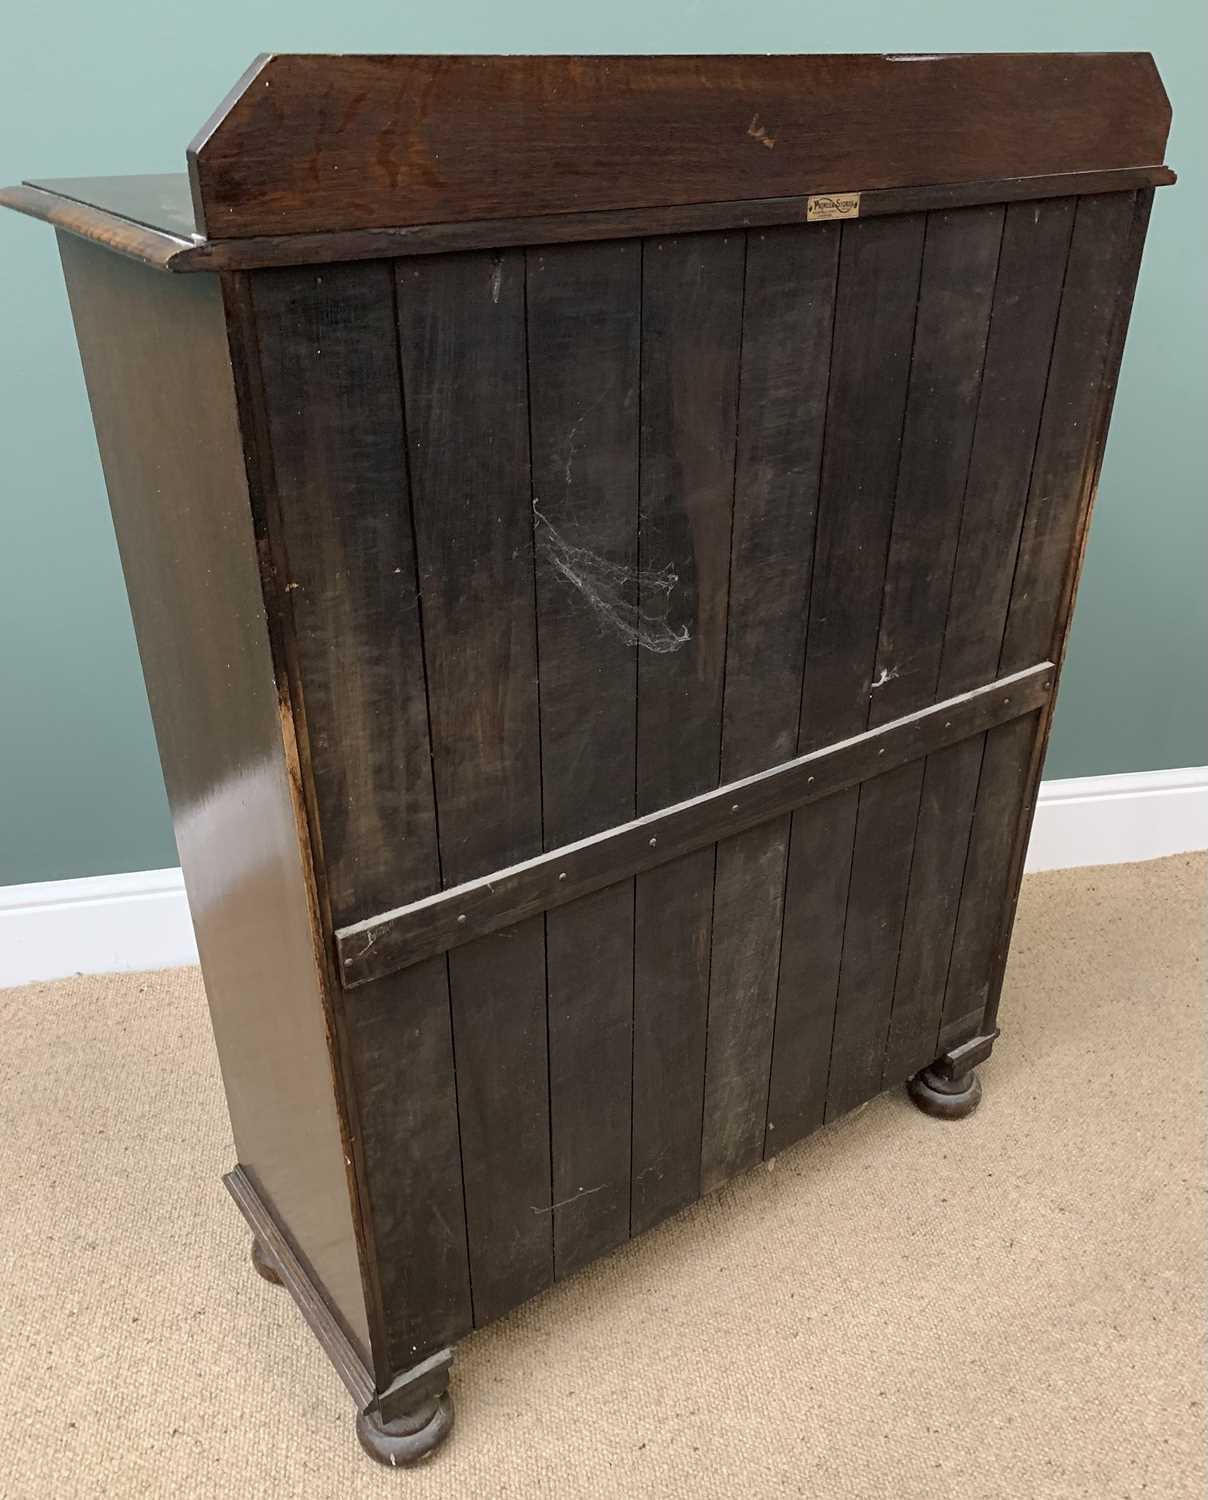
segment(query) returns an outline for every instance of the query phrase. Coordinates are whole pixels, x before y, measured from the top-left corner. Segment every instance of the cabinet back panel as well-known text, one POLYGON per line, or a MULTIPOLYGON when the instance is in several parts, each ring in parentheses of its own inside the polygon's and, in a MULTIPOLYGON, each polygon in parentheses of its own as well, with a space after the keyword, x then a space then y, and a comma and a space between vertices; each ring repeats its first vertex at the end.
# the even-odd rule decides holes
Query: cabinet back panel
MULTIPOLYGON (((1119 193, 826 223, 255 273, 255 302, 310 758, 331 920, 371 948, 413 903, 977 689, 1058 654, 1149 194, 1119 193)), ((401 1368, 925 1065, 946 1045, 976 1035, 997 986, 1018 844, 1046 713, 1002 707, 1003 723, 817 801, 415 961, 389 962, 342 1000, 358 1073, 366 1166, 393 1358, 401 1368)))

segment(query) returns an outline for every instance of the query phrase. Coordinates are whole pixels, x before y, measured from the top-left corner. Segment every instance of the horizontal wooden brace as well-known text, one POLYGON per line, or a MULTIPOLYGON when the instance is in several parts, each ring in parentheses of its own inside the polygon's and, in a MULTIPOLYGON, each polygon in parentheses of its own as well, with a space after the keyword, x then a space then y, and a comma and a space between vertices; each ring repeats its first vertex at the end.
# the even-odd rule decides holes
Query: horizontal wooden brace
POLYGON ((1046 662, 715 790, 361 922, 339 929, 335 934, 340 975, 346 989, 357 986, 590 893, 905 764, 1043 706, 1052 691, 1054 666, 1046 662))
MULTIPOLYGON (((606 211, 571 212, 519 218, 228 239, 186 239, 68 195, 51 181, 0 188, 0 203, 156 268, 179 273, 247 270, 277 265, 298 265, 427 255, 466 250, 770 227, 807 222, 809 195, 606 211)), ((1095 193, 1126 191, 1171 184, 1177 179, 1169 166, 1158 165, 860 191, 858 218, 1095 193)))
MULTIPOLYGON (((753 229, 808 222, 811 194, 807 190, 795 196, 605 211, 591 211, 452 223, 202 241, 170 255, 170 269, 177 272, 240 270, 280 264, 305 264, 434 254, 465 250, 668 235, 734 229, 753 229)), ((851 186, 859 195, 859 218, 1093 193, 1124 191, 1173 183, 1176 175, 1168 166, 1159 165, 861 191, 859 183, 851 186)))

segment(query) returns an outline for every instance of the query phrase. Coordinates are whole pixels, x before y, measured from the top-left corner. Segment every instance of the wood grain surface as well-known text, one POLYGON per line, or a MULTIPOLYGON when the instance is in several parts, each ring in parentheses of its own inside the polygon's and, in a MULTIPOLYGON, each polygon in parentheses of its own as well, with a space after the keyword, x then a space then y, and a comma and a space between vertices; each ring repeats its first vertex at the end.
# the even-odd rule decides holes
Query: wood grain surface
POLYGON ((442 222, 887 188, 1161 164, 1170 110, 1152 59, 1146 53, 566 57, 266 55, 255 62, 187 152, 198 230, 211 239, 442 222))

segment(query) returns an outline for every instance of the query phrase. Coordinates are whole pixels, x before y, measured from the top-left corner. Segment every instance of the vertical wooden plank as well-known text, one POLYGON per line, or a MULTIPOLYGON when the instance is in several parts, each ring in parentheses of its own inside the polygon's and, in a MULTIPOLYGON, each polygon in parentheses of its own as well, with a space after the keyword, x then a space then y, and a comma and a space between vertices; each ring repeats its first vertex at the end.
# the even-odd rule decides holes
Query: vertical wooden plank
MULTIPOLYGON (((1058 618, 1077 562, 1076 545, 1092 496, 1093 478, 1114 376, 1113 338, 1119 327, 1121 300, 1130 298, 1140 247, 1133 233, 1137 207, 1136 194, 1087 195, 1078 202, 1046 396, 998 668, 1002 673, 1057 652, 1065 621, 1058 618)), ((1010 858, 1019 827, 1031 819, 1027 782, 1039 720, 1030 716, 988 733, 936 1052, 976 1033, 986 1009, 1004 931, 1004 909, 1009 913, 1019 872, 1010 858)))
MULTIPOLYGON (((1003 209, 991 205, 928 216, 910 380, 868 722, 875 726, 935 702, 947 611, 1003 225, 1003 209)), ((919 762, 867 782, 860 790, 826 1107, 828 1117, 838 1116, 879 1092, 924 767, 919 762)))
MULTIPOLYGON (((739 232, 647 241, 643 246, 640 573, 639 607, 651 636, 638 650, 637 812, 646 813, 716 786, 719 769, 745 239, 739 232)), ((631 1227, 638 1233, 698 1196, 715 853, 709 848, 637 876, 635 902, 634 1032, 631 1227)))
MULTIPOLYGON (((438 864, 422 649, 399 379, 392 268, 385 263, 264 272, 252 280, 265 414, 272 446, 276 520, 293 622, 298 689, 306 712, 309 774, 313 785, 327 898, 335 925, 353 922, 437 888, 438 864)), ((438 961, 377 981, 347 1009, 345 1026, 356 1093, 368 1212, 379 1270, 389 1363, 401 1370, 472 1326, 446 971, 438 961)))
POLYGON ((353 922, 437 888, 439 880, 422 652, 394 320, 393 277, 387 262, 262 271, 252 281, 289 595, 310 732, 310 766, 318 801, 328 895, 337 924, 353 922), (420 682, 420 692, 398 693, 399 682, 420 682))
MULTIPOLYGON (((1054 689, 1058 687, 1068 644, 1070 623, 1083 566, 1092 510, 1095 502, 1110 423, 1154 197, 1153 187, 1136 191, 1132 219, 1122 258, 1118 299, 1100 391, 1100 400, 1094 419, 1097 429, 1093 452, 1083 480, 1084 492, 1073 555, 1058 604, 1049 655, 1057 667, 1054 689)), ((1008 881, 1008 899, 1001 917, 997 950, 994 955, 986 1007, 980 1027, 985 1032, 995 1027, 1013 925, 1021 888, 1025 860, 1053 718, 1054 702, 1051 698, 1047 711, 1041 714, 1032 749, 1021 814, 1017 822, 1008 881)))
MULTIPOLYGON (((953 571, 938 688, 940 698, 968 691, 994 678, 1047 379, 1074 215, 1074 199, 1014 204, 1007 207, 959 538, 953 571)), ((932 755, 925 764, 882 1084, 897 1083, 933 1060, 967 849, 984 735, 932 755)))
MULTIPOLYGON (((558 847, 630 819, 635 811, 636 655, 638 637, 637 492, 641 245, 622 242, 531 249, 527 255, 527 316, 545 846, 558 847)), ((554 1261, 555 1276, 568 1274, 625 1239, 629 1233, 633 967, 633 881, 626 881, 546 914, 554 1261)))
MULTIPOLYGON (((839 228, 826 226, 753 232, 748 236, 723 715, 722 780, 734 780, 792 757, 796 743, 833 316, 839 228)), ((701 1176, 702 1192, 760 1160, 763 1150, 778 968, 788 817, 718 844, 710 981, 701 1176)))
POLYGON ((473 1327, 447 969, 441 957, 366 985, 347 1008, 348 1047, 356 1086, 361 1141, 391 1371, 400 1372, 465 1335, 473 1327))
POLYGON ((1002 252, 966 499, 943 652, 941 685, 946 695, 969 691, 993 678, 997 669, 1016 558, 1051 364, 1077 199, 1011 204, 1006 211, 1002 252))
POLYGON ((1036 464, 1022 530, 999 669, 1008 673, 1053 651, 1058 608, 1070 570, 1102 423, 1097 419, 1110 394, 1108 383, 1116 374, 1110 363, 1111 344, 1121 298, 1131 295, 1136 266, 1128 266, 1137 195, 1118 193, 1083 197, 1078 202, 1057 339, 1044 410, 1036 464))
MULTIPOLYGON (((396 265, 398 312, 442 873, 445 884, 457 884, 539 852, 542 842, 524 297, 524 251, 432 257, 396 265)), ((481 1325, 549 1284, 552 1270, 544 922, 537 917, 452 952, 448 961, 474 1319, 481 1325)))
MULTIPOLYGON (((924 216, 912 215, 843 225, 834 334, 798 747, 802 753, 865 729, 874 670, 881 599, 889 542, 923 248, 924 216)), ((857 803, 854 789, 798 811, 792 818, 785 892, 785 912, 768 1111, 767 1151, 777 1152, 823 1122, 857 803)))
POLYGON ((967 858, 974 806, 985 741, 984 733, 931 755, 924 765, 914 849, 882 1076, 882 1088, 901 1082, 935 1060, 937 1034, 967 858))

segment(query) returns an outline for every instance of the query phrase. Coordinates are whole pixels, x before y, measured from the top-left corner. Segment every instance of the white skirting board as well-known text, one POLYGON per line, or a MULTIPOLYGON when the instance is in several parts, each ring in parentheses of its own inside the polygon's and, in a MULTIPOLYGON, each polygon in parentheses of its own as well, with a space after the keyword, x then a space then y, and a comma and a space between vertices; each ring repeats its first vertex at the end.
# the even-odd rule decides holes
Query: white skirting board
MULTIPOLYGON (((0 987, 82 973, 161 968, 197 963, 197 953, 180 869, 154 871, 0 887, 0 987)), ((1151 859, 1208 847, 1208 766, 1043 782, 1026 865, 1027 872, 1151 859)))

